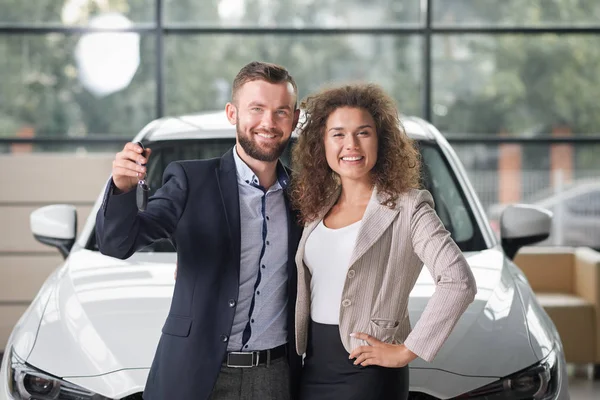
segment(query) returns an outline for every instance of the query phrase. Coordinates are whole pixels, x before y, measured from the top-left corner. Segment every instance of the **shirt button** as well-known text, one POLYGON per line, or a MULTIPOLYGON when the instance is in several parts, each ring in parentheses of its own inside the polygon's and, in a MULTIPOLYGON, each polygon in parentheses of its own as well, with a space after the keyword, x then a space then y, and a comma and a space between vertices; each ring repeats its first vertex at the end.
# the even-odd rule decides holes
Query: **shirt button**
POLYGON ((236 301, 234 299, 230 299, 228 303, 230 308, 232 308, 236 306, 236 301))
POLYGON ((355 277, 355 271, 353 270, 349 270, 348 273, 348 277, 351 278, 355 277))
POLYGON ((225 335, 221 335, 220 338, 222 342, 226 342, 228 341, 228 337, 225 335))
POLYGON ((344 299, 342 302, 342 306, 347 307, 351 305, 351 301, 348 299, 344 299))
POLYGON ((269 245, 271 243, 268 241, 266 241, 266 244, 269 245))

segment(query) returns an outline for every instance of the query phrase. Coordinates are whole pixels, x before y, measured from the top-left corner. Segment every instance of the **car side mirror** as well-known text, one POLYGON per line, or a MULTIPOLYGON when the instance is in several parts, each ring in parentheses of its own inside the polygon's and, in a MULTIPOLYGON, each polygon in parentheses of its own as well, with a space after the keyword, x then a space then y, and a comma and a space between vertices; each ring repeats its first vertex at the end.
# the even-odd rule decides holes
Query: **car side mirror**
POLYGON ((35 239, 42 243, 50 246, 57 247, 63 258, 67 257, 75 241, 77 229, 77 215, 75 205, 59 204, 57 205, 51 205, 39 208, 33 211, 30 215, 30 227, 35 239))
POLYGON ((548 238, 551 232, 552 219, 553 213, 541 207, 531 205, 519 204, 515 204, 507 207, 500 215, 500 234, 502 246, 507 256, 512 260, 520 248, 527 245, 539 242, 548 238))

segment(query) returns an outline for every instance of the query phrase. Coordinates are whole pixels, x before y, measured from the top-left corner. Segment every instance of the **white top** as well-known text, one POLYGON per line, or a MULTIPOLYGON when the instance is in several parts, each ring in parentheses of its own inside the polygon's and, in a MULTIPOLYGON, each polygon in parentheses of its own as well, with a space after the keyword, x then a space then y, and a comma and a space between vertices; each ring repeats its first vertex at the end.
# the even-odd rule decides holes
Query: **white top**
POLYGON ((304 262, 312 275, 310 287, 311 291, 311 319, 317 323, 339 325, 340 304, 342 300, 342 293, 348 272, 349 264, 361 223, 360 221, 339 229, 329 229, 321 221, 308 237, 305 247, 304 262))

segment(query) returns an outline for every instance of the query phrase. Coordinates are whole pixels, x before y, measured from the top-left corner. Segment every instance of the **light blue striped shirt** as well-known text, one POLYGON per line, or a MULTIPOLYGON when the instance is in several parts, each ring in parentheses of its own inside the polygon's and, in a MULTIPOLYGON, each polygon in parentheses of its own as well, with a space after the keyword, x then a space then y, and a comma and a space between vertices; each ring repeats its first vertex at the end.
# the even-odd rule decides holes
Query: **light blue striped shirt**
POLYGON ((242 161, 235 147, 233 153, 236 166, 239 194, 241 237, 240 279, 238 301, 228 345, 228 351, 247 351, 271 349, 287 342, 287 309, 288 293, 287 289, 288 231, 288 216, 284 196, 284 190, 290 181, 282 164, 278 165, 278 180, 267 190, 260 187, 258 179, 252 170, 242 161))

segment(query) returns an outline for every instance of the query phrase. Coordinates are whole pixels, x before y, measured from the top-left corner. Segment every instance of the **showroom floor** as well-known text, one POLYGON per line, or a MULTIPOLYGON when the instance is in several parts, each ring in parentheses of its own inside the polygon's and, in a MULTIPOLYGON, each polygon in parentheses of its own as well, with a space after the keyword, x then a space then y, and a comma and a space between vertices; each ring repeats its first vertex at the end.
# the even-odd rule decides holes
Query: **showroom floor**
POLYGON ((587 366, 575 366, 571 364, 567 368, 569 379, 569 391, 571 400, 596 400, 600 399, 600 380, 592 380, 593 373, 593 369, 591 365, 587 366))
POLYGON ((573 378, 570 382, 569 390, 570 394, 571 400, 598 400, 600 397, 600 380, 593 381, 588 379, 580 378, 573 378))

